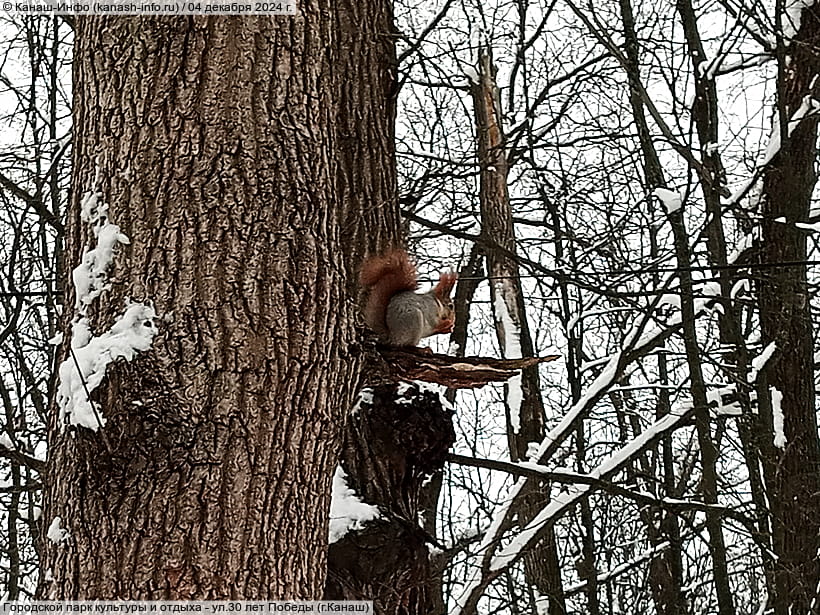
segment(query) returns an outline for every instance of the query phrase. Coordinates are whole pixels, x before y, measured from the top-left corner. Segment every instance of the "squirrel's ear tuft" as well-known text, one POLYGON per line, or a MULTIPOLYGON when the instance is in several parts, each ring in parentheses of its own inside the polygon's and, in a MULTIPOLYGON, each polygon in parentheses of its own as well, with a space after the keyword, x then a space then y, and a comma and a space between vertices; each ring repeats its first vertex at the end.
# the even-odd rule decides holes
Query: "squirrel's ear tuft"
POLYGON ((439 297, 449 297, 457 280, 457 274, 453 272, 442 272, 439 281, 435 288, 435 294, 439 297))

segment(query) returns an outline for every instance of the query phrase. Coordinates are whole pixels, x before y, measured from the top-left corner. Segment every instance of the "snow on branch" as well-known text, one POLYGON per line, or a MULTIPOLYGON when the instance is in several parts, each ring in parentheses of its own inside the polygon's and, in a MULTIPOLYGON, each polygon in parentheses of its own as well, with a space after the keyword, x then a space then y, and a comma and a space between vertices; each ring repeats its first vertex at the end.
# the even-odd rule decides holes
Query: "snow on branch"
MULTIPOLYGON (((542 464, 552 457, 568 434, 572 432, 600 398, 606 394, 611 386, 615 384, 627 366, 664 342, 682 327, 681 313, 676 313, 666 325, 652 322, 647 329, 642 330, 644 323, 632 329, 625 337, 622 350, 610 356, 604 368, 582 396, 567 412, 561 422, 546 435, 539 448, 537 457, 542 464)), ((694 307, 696 317, 704 313, 715 300, 721 290, 718 283, 708 283, 702 293, 706 296, 696 299, 694 307)))
MULTIPOLYGON (((782 147, 781 128, 779 113, 775 113, 771 135, 765 151, 761 160, 750 177, 742 183, 740 187, 727 198, 727 205, 733 205, 739 202, 751 189, 755 184, 765 168, 771 163, 782 147)), ((792 114, 787 124, 788 138, 794 131, 804 119, 818 115, 820 111, 820 102, 808 94, 803 97, 800 107, 792 114)))
POLYGON ((765 366, 771 358, 777 349, 776 342, 772 341, 766 346, 760 354, 751 361, 751 368, 747 376, 747 380, 750 384, 756 382, 759 373, 765 366))
MULTIPOLYGON (((619 577, 620 575, 633 569, 657 557, 661 553, 669 548, 671 544, 667 541, 662 541, 628 560, 605 572, 601 573, 596 576, 596 582, 600 584, 619 577)), ((579 583, 565 588, 563 596, 568 597, 580 593, 588 587, 589 580, 584 580, 579 583)))
MULTIPOLYGON (((575 485, 551 501, 507 546, 497 553, 505 531, 515 525, 509 523, 513 504, 532 478, 521 478, 514 485, 508 497, 496 511, 478 552, 484 554, 480 565, 476 561, 477 576, 469 584, 458 604, 455 614, 472 613, 483 591, 489 583, 520 558, 527 549, 537 542, 554 521, 569 507, 589 493, 593 486, 589 484, 575 485)), ((598 402, 619 379, 626 366, 662 344, 682 327, 681 313, 677 313, 665 324, 649 320, 649 316, 625 335, 621 350, 610 356, 605 367, 579 400, 569 409, 563 419, 544 438, 535 457, 543 467, 551 459, 568 435, 573 432, 598 402)), ((678 413, 666 415, 589 473, 592 478, 606 479, 612 476, 653 441, 667 431, 675 428, 692 412, 692 408, 681 408, 678 413)), ((702 297, 695 301, 694 309, 696 317, 704 314, 719 296, 720 288, 715 282, 705 285, 702 297)))
MULTIPOLYGON (((594 490, 598 490, 633 501, 644 506, 652 506, 666 510, 676 511, 691 510, 703 512, 716 512, 736 521, 754 531, 754 520, 741 512, 718 504, 709 504, 701 501, 669 498, 659 498, 650 493, 625 487, 599 476, 577 472, 561 468, 552 470, 542 465, 530 462, 514 462, 470 457, 452 453, 447 455, 447 461, 456 464, 501 471, 517 476, 524 476, 564 484, 576 484, 587 485, 594 490)), ((686 413, 692 409, 687 407, 686 413)), ((681 415, 685 414, 681 408, 681 415)))
MULTIPOLYGON (((477 552, 486 554, 483 559, 480 575, 472 580, 460 598, 453 615, 472 612, 484 589, 496 578, 525 554, 527 550, 537 543, 543 535, 567 509, 576 504, 590 493, 599 481, 606 481, 621 470, 650 445, 670 430, 675 428, 692 414, 693 409, 682 409, 679 413, 671 412, 658 420, 619 450, 608 457, 588 474, 590 481, 582 484, 573 484, 565 491, 558 494, 505 546, 498 551, 496 545, 500 544, 498 532, 488 531, 477 552)), ((504 507, 509 507, 510 499, 504 507)))
POLYGON ((19 465, 25 466, 42 474, 45 470, 45 461, 24 452, 18 448, 5 432, 0 435, 0 457, 6 458, 19 465))

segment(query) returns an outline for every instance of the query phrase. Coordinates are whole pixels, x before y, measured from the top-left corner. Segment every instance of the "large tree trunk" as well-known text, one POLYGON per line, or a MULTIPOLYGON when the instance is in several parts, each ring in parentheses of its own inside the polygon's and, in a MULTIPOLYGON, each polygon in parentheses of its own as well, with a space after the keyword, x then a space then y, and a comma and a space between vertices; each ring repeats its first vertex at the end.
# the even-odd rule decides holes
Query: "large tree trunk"
MULTIPOLYGON (((107 329, 129 299, 153 301, 160 316, 153 346, 130 363, 114 363, 93 395, 108 423, 97 432, 52 422, 44 524, 59 515, 71 537, 60 543, 44 541, 41 597, 56 599, 319 598, 324 586, 330 483, 339 447, 339 432, 358 380, 360 361, 348 351, 355 341, 355 304, 348 296, 356 252, 341 237, 362 237, 353 209, 367 204, 342 199, 351 192, 339 179, 353 174, 348 140, 350 103, 365 104, 363 118, 385 112, 386 78, 367 100, 339 95, 346 75, 339 67, 349 60, 343 41, 376 39, 374 16, 387 13, 379 0, 357 3, 355 15, 338 16, 351 9, 308 0, 300 5, 301 16, 268 18, 77 18, 75 68, 74 201, 68 220, 67 269, 76 265, 89 233, 79 219, 80 194, 95 188, 110 205, 110 217, 132 240, 117 253, 109 290, 90 308, 94 331, 107 329), (362 26, 367 36, 349 34, 362 26)), ((373 183, 393 186, 389 132, 360 140, 359 156, 366 150, 388 170, 373 183)), ((387 54, 372 53, 366 60, 385 64, 355 74, 383 75, 392 71, 387 54)), ((381 52, 392 52, 392 41, 381 39, 381 52)), ((352 86, 346 91, 361 94, 366 88, 352 86)))

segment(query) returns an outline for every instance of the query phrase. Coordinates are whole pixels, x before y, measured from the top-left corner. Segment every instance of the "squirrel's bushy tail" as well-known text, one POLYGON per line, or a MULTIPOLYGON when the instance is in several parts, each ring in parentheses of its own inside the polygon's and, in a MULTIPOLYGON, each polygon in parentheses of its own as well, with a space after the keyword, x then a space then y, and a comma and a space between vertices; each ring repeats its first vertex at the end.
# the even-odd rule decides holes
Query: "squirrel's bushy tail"
POLYGON ((363 313, 366 324, 377 333, 383 336, 388 333, 385 318, 388 304, 393 296, 400 292, 416 290, 418 285, 416 267, 405 250, 399 249, 394 249, 383 254, 366 259, 362 266, 360 276, 360 284, 367 290, 368 294, 363 313))

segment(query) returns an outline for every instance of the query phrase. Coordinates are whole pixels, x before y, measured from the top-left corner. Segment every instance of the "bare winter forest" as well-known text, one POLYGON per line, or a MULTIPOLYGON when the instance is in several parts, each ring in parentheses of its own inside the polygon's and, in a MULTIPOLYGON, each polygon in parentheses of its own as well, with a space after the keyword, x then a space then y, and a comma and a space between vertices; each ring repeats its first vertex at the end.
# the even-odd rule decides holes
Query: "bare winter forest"
POLYGON ((820 614, 820 453, 816 393, 820 208, 817 201, 817 128, 820 117, 820 5, 810 0, 361 0, 301 0, 297 17, 73 17, 0 15, 0 584, 3 599, 373 599, 379 613, 517 615, 747 614, 800 615, 820 614), (475 358, 560 357, 508 373, 481 387, 458 384, 427 358, 376 345, 362 327, 358 273, 364 258, 398 244, 409 248, 426 286, 448 267, 458 272, 455 330, 421 343, 467 364, 475 358), (427 368, 424 384, 411 384, 409 365, 427 368))

